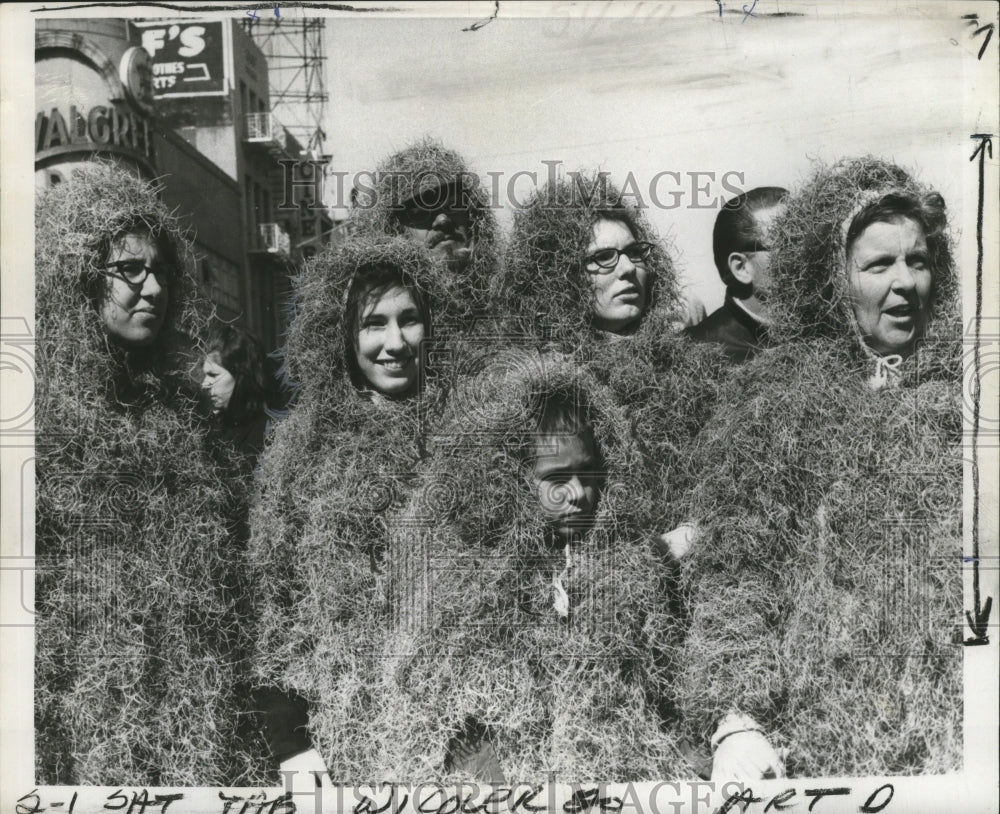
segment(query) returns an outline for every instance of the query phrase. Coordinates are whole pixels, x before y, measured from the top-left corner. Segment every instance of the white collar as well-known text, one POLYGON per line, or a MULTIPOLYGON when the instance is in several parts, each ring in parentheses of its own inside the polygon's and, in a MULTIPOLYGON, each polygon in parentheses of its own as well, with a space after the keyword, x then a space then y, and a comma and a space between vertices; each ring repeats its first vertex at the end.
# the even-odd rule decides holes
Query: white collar
POLYGON ((772 322, 758 314, 755 313, 750 310, 738 299, 734 297, 730 297, 729 299, 753 320, 761 325, 770 326, 772 322))

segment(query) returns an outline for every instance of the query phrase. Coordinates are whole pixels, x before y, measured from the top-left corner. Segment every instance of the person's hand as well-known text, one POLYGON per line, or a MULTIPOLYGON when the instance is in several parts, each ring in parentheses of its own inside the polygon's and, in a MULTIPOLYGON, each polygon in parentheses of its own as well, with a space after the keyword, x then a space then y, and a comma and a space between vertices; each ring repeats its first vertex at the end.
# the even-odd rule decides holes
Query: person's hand
POLYGON ((713 757, 711 780, 717 783, 730 781, 747 782, 763 779, 781 778, 785 776, 783 761, 762 731, 756 730, 734 732, 724 737, 718 744, 713 757))
POLYGON ((286 790, 293 793, 314 794, 317 787, 332 791, 333 786, 324 761, 316 749, 312 748, 286 759, 280 763, 280 770, 282 774, 282 785, 286 790))
POLYGON ((684 523, 671 530, 660 535, 656 545, 663 556, 672 558, 678 561, 687 555, 695 544, 699 535, 699 529, 696 523, 684 523))

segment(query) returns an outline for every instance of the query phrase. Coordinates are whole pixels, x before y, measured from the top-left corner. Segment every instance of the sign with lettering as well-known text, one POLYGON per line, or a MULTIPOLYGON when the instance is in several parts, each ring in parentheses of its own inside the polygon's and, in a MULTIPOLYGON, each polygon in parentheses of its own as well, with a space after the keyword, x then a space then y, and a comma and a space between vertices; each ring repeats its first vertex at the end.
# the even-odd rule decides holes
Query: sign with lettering
POLYGON ((119 69, 119 77, 129 99, 146 114, 152 113, 153 93, 152 68, 151 58, 146 50, 137 46, 132 46, 122 56, 119 69))
POLYGON ((229 88, 229 51, 225 28, 226 21, 202 21, 182 22, 144 22, 132 23, 133 41, 137 41, 151 57, 153 99, 225 95, 229 88))
POLYGON ((109 105, 96 105, 88 109, 71 104, 67 109, 54 108, 36 113, 35 131, 36 161, 55 155, 85 151, 93 151, 123 153, 147 162, 151 161, 153 152, 149 124, 145 118, 130 111, 123 106, 109 105))

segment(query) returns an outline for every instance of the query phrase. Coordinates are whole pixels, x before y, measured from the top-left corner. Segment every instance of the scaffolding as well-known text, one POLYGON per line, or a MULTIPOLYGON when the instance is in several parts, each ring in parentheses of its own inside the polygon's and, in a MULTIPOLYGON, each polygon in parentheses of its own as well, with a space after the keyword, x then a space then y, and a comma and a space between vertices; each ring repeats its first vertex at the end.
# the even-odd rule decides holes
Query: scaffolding
POLYGON ((268 65, 271 111, 306 150, 318 157, 325 155, 324 146, 326 135, 323 129, 328 98, 324 77, 326 57, 324 51, 325 18, 289 18, 260 15, 243 19, 244 29, 265 55, 268 65))

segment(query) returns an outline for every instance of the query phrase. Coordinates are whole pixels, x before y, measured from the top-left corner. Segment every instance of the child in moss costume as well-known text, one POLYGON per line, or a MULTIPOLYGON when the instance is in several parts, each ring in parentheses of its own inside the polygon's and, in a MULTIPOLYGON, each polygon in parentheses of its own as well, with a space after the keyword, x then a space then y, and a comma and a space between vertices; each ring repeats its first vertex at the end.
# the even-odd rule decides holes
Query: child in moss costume
POLYGON ((691 737, 714 745, 716 779, 749 779, 782 772, 781 760, 768 743, 785 750, 787 773, 800 776, 924 773, 958 768, 961 756, 961 659, 950 639, 961 618, 961 344, 958 340, 958 294, 941 198, 891 163, 868 157, 820 168, 789 200, 786 216, 776 223, 773 263, 776 347, 761 354, 723 394, 717 414, 699 437, 691 459, 704 462, 687 506, 704 530, 683 566, 692 628, 680 657, 679 702, 691 737))
POLYGON ((650 513, 649 489, 625 417, 602 387, 571 364, 554 364, 536 355, 533 373, 512 375, 501 367, 461 384, 453 393, 406 507, 388 516, 387 582, 384 587, 389 617, 347 620, 353 642, 368 641, 341 675, 336 700, 317 711, 325 731, 340 735, 330 748, 330 774, 347 782, 449 780, 536 782, 550 780, 645 779, 690 774, 669 727, 670 648, 678 632, 669 571, 643 531, 650 513))
POLYGON ((38 781, 51 784, 209 785, 251 782, 260 777, 256 746, 241 736, 251 710, 236 689, 246 653, 245 567, 236 530, 246 503, 235 459, 208 442, 206 424, 197 412, 197 388, 189 375, 198 356, 190 339, 205 324, 190 273, 189 248, 153 187, 114 165, 97 163, 75 170, 67 183, 39 195, 36 213, 37 390, 36 625, 36 733, 38 781))
POLYGON ((681 309, 675 268, 668 246, 659 240, 642 212, 628 204, 606 173, 579 174, 538 189, 515 214, 504 265, 491 287, 491 310, 505 322, 496 341, 516 349, 535 348, 552 357, 572 358, 610 389, 619 404, 627 409, 632 434, 643 449, 651 480, 660 485, 661 532, 688 520, 679 509, 677 497, 689 481, 687 445, 711 414, 721 382, 732 373, 720 348, 696 343, 672 330, 681 309))

